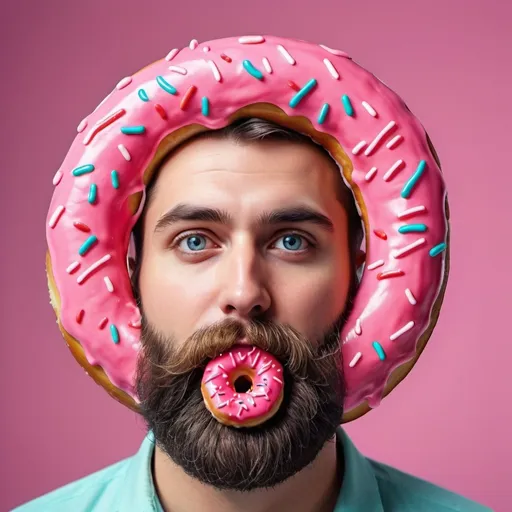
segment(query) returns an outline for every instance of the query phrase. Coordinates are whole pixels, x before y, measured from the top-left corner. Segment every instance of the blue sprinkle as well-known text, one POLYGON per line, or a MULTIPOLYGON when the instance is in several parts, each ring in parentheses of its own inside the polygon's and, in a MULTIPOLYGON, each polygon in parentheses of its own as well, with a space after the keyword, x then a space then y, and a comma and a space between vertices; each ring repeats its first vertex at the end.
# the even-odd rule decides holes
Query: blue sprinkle
POLYGON ((446 249, 446 243, 443 242, 435 246, 429 251, 429 255, 432 257, 435 257, 446 249))
POLYGON ((291 108, 295 108, 306 95, 315 87, 317 83, 316 79, 311 79, 311 80, 307 82, 305 86, 296 93, 291 100, 290 99, 289 105, 291 108))
POLYGON ((171 94, 176 95, 178 90, 174 87, 161 76, 156 76, 156 80, 158 84, 162 89, 171 94))
POLYGON ((263 75, 261 71, 254 67, 252 63, 248 60, 244 60, 243 62, 243 66, 246 71, 251 75, 259 80, 263 80, 263 75))
POLYGON ((115 325, 111 324, 110 326, 110 330, 112 339, 115 344, 118 344, 120 340, 119 335, 119 333, 117 328, 115 325))
POLYGON ((328 103, 325 103, 322 107, 320 113, 318 117, 318 124, 323 124, 325 120, 328 113, 330 107, 328 103))
POLYGON ((94 204, 96 202, 97 196, 97 185, 93 183, 94 184, 91 184, 88 197, 88 201, 90 204, 94 204))
POLYGON ((112 186, 116 189, 120 188, 119 187, 119 178, 118 173, 116 170, 112 170, 111 172, 111 176, 112 186))
POLYGON ((91 164, 87 164, 76 168, 71 173, 75 176, 80 176, 91 172, 95 169, 94 165, 91 164))
POLYGON ((92 235, 93 236, 89 236, 79 249, 78 253, 80 254, 78 255, 84 256, 98 240, 96 236, 92 235))
POLYGON ((202 100, 202 113, 204 116, 208 116, 209 114, 209 101, 207 97, 203 97, 202 100))
POLYGON ((342 97, 342 101, 343 105, 345 111, 348 116, 352 116, 354 115, 354 111, 349 97, 347 95, 343 95, 342 97))
POLYGON ((131 126, 121 127, 121 132, 128 135, 135 134, 141 134, 145 133, 145 127, 141 125, 136 125, 138 126, 131 126))
POLYGON ((138 95, 141 100, 145 102, 149 101, 148 95, 144 89, 139 89, 138 91, 138 95))
POLYGON ((417 169, 411 177, 406 183, 403 188, 401 192, 401 198, 409 198, 411 194, 413 189, 418 181, 420 179, 426 168, 426 160, 421 160, 418 165, 417 169))
POLYGON ((409 233, 424 232, 427 230, 427 226, 424 224, 408 224, 410 225, 405 225, 401 226, 398 230, 398 232, 402 234, 409 233))
POLYGON ((377 353, 381 361, 385 360, 386 356, 384 351, 382 347, 379 342, 375 341, 373 343, 373 347, 377 353))

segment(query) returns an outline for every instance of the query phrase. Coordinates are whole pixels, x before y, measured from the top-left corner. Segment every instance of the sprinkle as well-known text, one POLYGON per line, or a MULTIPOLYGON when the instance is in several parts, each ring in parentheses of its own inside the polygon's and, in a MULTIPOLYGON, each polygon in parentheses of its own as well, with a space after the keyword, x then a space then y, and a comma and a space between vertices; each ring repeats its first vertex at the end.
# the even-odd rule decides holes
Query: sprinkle
POLYGON ((182 99, 180 103, 180 108, 181 110, 185 110, 188 104, 193 96, 197 90, 197 86, 193 85, 189 87, 182 99))
POLYGON ((412 305, 416 305, 417 302, 415 298, 410 289, 407 288, 405 291, 405 294, 408 300, 412 305))
POLYGON ((426 242, 426 238, 421 238, 410 244, 399 250, 393 252, 392 255, 396 259, 402 256, 407 254, 416 248, 422 245, 426 242))
POLYGON ((221 376, 221 373, 216 373, 214 374, 210 376, 209 376, 207 380, 205 380, 205 383, 210 382, 212 380, 213 380, 218 377, 221 376))
POLYGON ((366 144, 366 141, 362 140, 364 141, 360 141, 352 150, 352 153, 355 155, 357 155, 366 144))
POLYGON ((87 239, 82 245, 79 249, 78 252, 81 256, 84 256, 98 241, 97 237, 94 235, 90 235, 87 239))
POLYGON ((323 124, 329 111, 330 106, 329 105, 328 103, 324 103, 322 107, 318 117, 318 124, 323 124))
POLYGON ((83 223, 78 221, 76 221, 73 223, 74 227, 83 232, 85 232, 87 233, 91 231, 90 227, 83 223))
POLYGON ((223 53, 222 52, 221 57, 222 59, 229 63, 233 62, 232 61, 232 59, 228 56, 223 53))
POLYGON ((82 308, 76 316, 76 321, 79 325, 82 322, 85 312, 82 308))
POLYGON ((132 346, 133 350, 138 351, 141 349, 141 343, 139 342, 135 342, 137 343, 133 343, 132 346))
POLYGON ((171 50, 165 58, 166 61, 170 61, 178 54, 180 50, 177 48, 175 48, 171 50))
POLYGON ((77 132, 80 133, 86 128, 88 123, 86 118, 82 119, 77 128, 77 132))
POLYGON ((349 362, 349 367, 354 367, 360 359, 362 355, 361 351, 360 353, 359 351, 354 357, 350 363, 349 362))
POLYGON ((160 75, 156 77, 157 84, 165 91, 171 94, 176 95, 177 91, 175 87, 174 87, 168 82, 160 75))
POLYGON ((298 91, 300 90, 300 87, 293 81, 289 80, 287 83, 289 84, 287 85, 293 89, 293 90, 298 91))
POLYGON ((375 230, 373 231, 376 236, 384 240, 388 239, 387 238, 387 234, 384 231, 380 230, 375 230))
POLYGON ((435 246, 429 251, 429 255, 432 257, 435 257, 446 249, 446 243, 443 242, 435 246))
POLYGON ((63 174, 59 169, 55 174, 52 182, 54 186, 57 186, 60 182, 63 176, 63 174))
POLYGON ((295 64, 295 60, 293 58, 285 48, 281 45, 277 45, 277 48, 278 50, 283 56, 287 61, 289 64, 293 65, 295 64))
POLYGON ((178 66, 170 66, 168 69, 171 71, 178 73, 182 75, 186 75, 187 74, 187 70, 185 68, 178 66))
POLYGON ((419 232, 423 232, 427 231, 427 226, 424 224, 410 224, 399 227, 398 232, 402 234, 419 232))
POLYGON ((389 181, 398 170, 402 168, 404 164, 404 160, 398 159, 393 165, 385 174, 383 177, 384 182, 385 181, 389 181))
POLYGON ((131 159, 131 155, 123 144, 119 144, 118 147, 119 150, 122 155, 125 159, 125 160, 130 161, 131 159))
POLYGON ((93 183, 90 186, 88 197, 88 202, 91 204, 95 204, 95 203, 97 200, 97 185, 93 183))
POLYGON ((290 107, 295 108, 306 95, 315 87, 317 83, 317 79, 311 79, 304 85, 300 91, 298 91, 290 101, 289 104, 290 107))
POLYGON ((362 333, 361 324, 361 320, 359 317, 356 322, 355 329, 355 331, 357 335, 361 335, 362 333))
POLYGON ((272 74, 272 70, 273 71, 269 61, 265 56, 262 60, 264 66, 266 71, 270 74, 272 74))
POLYGON ((251 75, 257 79, 260 80, 264 79, 263 78, 263 74, 256 68, 253 65, 249 60, 244 60, 243 62, 243 66, 246 71, 251 75))
POLYGON ((64 211, 65 211, 65 207, 63 205, 59 205, 54 212, 49 221, 49 227, 53 229, 56 225, 64 211))
POLYGON ((396 136, 386 144, 387 149, 391 149, 400 143, 403 139, 402 135, 398 135, 396 136))
POLYGON ((376 276, 378 280, 383 280, 388 278, 399 277, 403 276, 406 274, 401 270, 395 270, 391 271, 388 271, 380 273, 376 276))
POLYGON ((202 113, 204 116, 208 116, 209 114, 209 101, 207 97, 203 97, 202 100, 202 113))
POLYGON ((189 44, 189 48, 192 50, 196 49, 199 43, 198 42, 196 39, 192 39, 189 44))
POLYGON ((259 376, 261 375, 270 369, 271 363, 271 361, 270 361, 266 363, 260 368, 260 369, 257 374, 259 376))
POLYGON ((80 263, 77 261, 75 261, 66 268, 66 272, 69 274, 73 274, 80 266, 80 263))
POLYGON ((108 291, 112 293, 114 291, 114 287, 109 277, 107 276, 105 276, 104 279, 105 284, 108 291))
POLYGON ((106 117, 99 121, 94 126, 84 139, 83 142, 84 145, 88 145, 93 139, 97 134, 99 132, 126 114, 126 109, 120 109, 111 115, 106 117))
POLYGON ((362 106, 366 109, 368 113, 374 117, 378 116, 377 115, 377 113, 375 110, 370 104, 365 101, 362 101, 362 106))
POLYGON ((265 38, 262 36, 243 36, 238 39, 239 44, 257 44, 265 42, 265 38))
POLYGON ((377 167, 372 167, 365 176, 365 179, 368 183, 374 177, 377 172, 377 167))
POLYGON ((228 400, 222 403, 219 403, 217 406, 218 409, 222 408, 229 404, 230 401, 228 400))
POLYGON ((256 363, 260 356, 260 352, 258 352, 254 358, 253 362, 251 363, 251 367, 254 368, 256 364, 256 363))
POLYGON ((206 53, 210 51, 210 47, 208 46, 204 46, 202 49, 204 53, 206 53))
POLYGON ((415 207, 405 210, 401 212, 396 216, 400 219, 401 219, 414 215, 414 214, 426 211, 426 207, 422 205, 415 207))
POLYGON ((71 173, 75 176, 79 176, 90 173, 95 169, 94 165, 90 164, 88 164, 75 168, 71 173))
POLYGON ((337 80, 339 79, 339 74, 334 66, 329 59, 325 58, 323 61, 328 70, 333 78, 337 80))
POLYGON ((112 170, 111 173, 111 182, 114 189, 118 189, 119 187, 119 178, 118 173, 116 170, 112 170))
POLYGON ((385 261, 381 259, 367 266, 368 270, 373 270, 385 264, 385 261))
POLYGON ((135 126, 129 126, 121 127, 121 132, 126 135, 142 134, 145 133, 145 127, 141 125, 137 125, 135 126))
POLYGON ((274 380, 279 383, 282 384, 283 384, 283 381, 277 377, 275 376, 273 376, 273 380, 274 380))
POLYGON ((397 331, 390 336, 390 340, 393 341, 399 337, 403 334, 408 331, 414 327, 414 321, 411 321, 407 323, 407 324, 397 331))
POLYGON ((238 366, 237 365, 232 352, 230 352, 230 356, 233 366, 234 367, 238 366))
POLYGON ((213 74, 216 81, 221 82, 222 78, 218 69, 214 61, 210 60, 209 59, 208 63, 211 69, 213 74))
POLYGON ((352 117, 354 114, 353 106, 352 105, 350 99, 347 95, 343 95, 342 97, 342 101, 345 112, 347 115, 352 117))
POLYGON ((319 46, 330 53, 335 55, 344 57, 348 57, 348 54, 340 50, 333 49, 321 44, 319 46))
POLYGON ((379 358, 381 361, 385 360, 386 356, 382 346, 381 346, 379 342, 375 341, 372 343, 373 347, 377 353, 379 358))
POLYGON ((116 87, 117 90, 121 90, 132 82, 132 77, 128 76, 129 77, 125 77, 119 81, 116 87))
POLYGON ((113 324, 111 324, 110 327, 111 336, 114 343, 117 344, 119 343, 119 333, 117 327, 113 324))
POLYGON ((167 114, 163 107, 159 104, 155 104, 155 109, 162 119, 166 120, 167 118, 167 114))
POLYGON ((111 255, 107 254, 93 264, 86 270, 81 274, 78 276, 77 281, 78 284, 82 284, 92 273, 105 263, 111 259, 111 255))
POLYGON ((387 124, 385 128, 381 130, 365 151, 365 155, 368 156, 371 154, 378 144, 385 136, 385 135, 391 131, 396 127, 396 122, 392 121, 387 124))
POLYGON ((149 101, 148 95, 147 94, 145 90, 141 88, 141 89, 138 90, 138 95, 141 100, 145 102, 149 101))
POLYGON ((409 198, 414 188, 424 172, 426 168, 426 160, 421 160, 418 165, 417 169, 411 177, 406 183, 403 188, 401 192, 401 197, 405 198, 409 198))
POLYGON ((100 322, 98 325, 98 327, 100 330, 104 329, 104 328, 108 322, 108 318, 106 317, 104 317, 100 322))

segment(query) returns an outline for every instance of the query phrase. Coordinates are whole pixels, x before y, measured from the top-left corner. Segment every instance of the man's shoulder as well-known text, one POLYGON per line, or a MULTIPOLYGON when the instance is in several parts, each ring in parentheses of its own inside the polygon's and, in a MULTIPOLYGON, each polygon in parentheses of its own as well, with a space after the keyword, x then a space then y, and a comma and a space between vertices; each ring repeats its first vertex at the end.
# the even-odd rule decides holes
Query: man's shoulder
POLYGON ((383 504, 385 510, 412 510, 416 512, 493 512, 491 509, 476 502, 448 490, 382 463, 368 459, 374 471, 379 487, 383 504))
POLYGON ((77 512, 94 510, 99 511, 113 511, 125 475, 127 466, 133 457, 129 457, 61 487, 15 508, 12 512, 41 512, 45 511, 59 512, 70 511, 77 512))

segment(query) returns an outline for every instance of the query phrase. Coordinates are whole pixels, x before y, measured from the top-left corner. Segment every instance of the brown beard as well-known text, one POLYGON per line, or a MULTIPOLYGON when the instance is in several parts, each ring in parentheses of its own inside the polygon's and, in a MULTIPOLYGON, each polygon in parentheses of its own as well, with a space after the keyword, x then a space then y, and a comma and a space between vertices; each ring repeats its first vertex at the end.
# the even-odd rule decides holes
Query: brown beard
POLYGON ((181 345, 172 337, 165 336, 151 326, 143 314, 141 339, 142 347, 137 369, 136 388, 141 404, 141 412, 159 447, 190 476, 214 488, 242 491, 273 487, 292 476, 312 462, 325 444, 333 437, 343 415, 344 386, 339 335, 345 319, 343 315, 329 328, 319 345, 313 344, 292 327, 271 322, 253 321, 247 326, 230 319, 199 330, 181 345), (282 364, 285 384, 283 402, 276 414, 260 426, 251 428, 237 428, 226 426, 217 421, 205 407, 200 387, 204 369, 209 360, 228 350, 245 336, 250 343, 274 355, 282 364))

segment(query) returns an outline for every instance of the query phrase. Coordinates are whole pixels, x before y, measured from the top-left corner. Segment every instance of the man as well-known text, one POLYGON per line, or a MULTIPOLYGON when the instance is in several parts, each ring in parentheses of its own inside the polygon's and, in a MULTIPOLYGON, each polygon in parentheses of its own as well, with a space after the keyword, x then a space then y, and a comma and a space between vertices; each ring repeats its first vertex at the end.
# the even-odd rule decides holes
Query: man
POLYGON ((142 314, 141 356, 138 365, 137 390, 149 432, 136 455, 20 507, 18 511, 117 511, 216 512, 449 511, 476 511, 489 510, 462 497, 362 456, 339 426, 343 415, 343 379, 340 375, 339 335, 357 289, 357 264, 363 232, 352 196, 329 154, 306 137, 258 119, 245 119, 218 131, 206 132, 189 140, 168 155, 148 188, 144 211, 134 231, 136 258, 132 280, 142 314), (256 428, 240 429, 223 426, 205 409, 200 389, 203 362, 214 356, 243 330, 249 342, 265 338, 271 347, 281 347, 290 370, 288 378, 292 385, 276 418, 256 428), (263 214, 280 209, 287 214, 279 217, 263 214))

